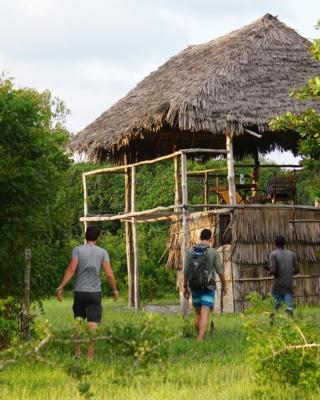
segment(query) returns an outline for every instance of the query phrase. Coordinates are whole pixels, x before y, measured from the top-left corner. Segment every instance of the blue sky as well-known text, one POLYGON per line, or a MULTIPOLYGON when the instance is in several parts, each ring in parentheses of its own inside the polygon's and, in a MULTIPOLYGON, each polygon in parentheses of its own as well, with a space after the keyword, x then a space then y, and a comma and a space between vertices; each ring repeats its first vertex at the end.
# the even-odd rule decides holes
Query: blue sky
POLYGON ((64 100, 71 112, 66 125, 74 134, 82 129, 131 89, 145 76, 188 45, 205 42, 234 30, 259 18, 268 12, 278 16, 280 20, 295 29, 302 35, 310 39, 320 36, 314 27, 320 16, 320 0, 312 0, 148 0, 0 0, 1 13, 0 36, 0 69, 16 79, 17 85, 33 87, 39 90, 49 89, 57 96, 64 100))

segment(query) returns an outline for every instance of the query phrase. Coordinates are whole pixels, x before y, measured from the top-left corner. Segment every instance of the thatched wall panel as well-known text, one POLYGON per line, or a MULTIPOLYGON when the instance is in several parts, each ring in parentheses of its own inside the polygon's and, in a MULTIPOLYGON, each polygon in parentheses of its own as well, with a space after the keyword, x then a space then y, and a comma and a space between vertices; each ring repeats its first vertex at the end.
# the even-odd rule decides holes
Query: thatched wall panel
MULTIPOLYGON (((170 268, 179 270, 182 269, 182 264, 181 247, 183 238, 182 225, 182 220, 180 216, 175 222, 171 224, 169 234, 169 240, 167 246, 169 253, 168 257, 167 264, 170 268)), ((195 213, 191 213, 188 218, 189 222, 189 246, 196 244, 199 240, 200 233, 202 229, 206 228, 211 230, 213 234, 212 238, 211 245, 214 246, 215 234, 215 215, 211 212, 199 212, 195 213)))
MULTIPOLYGON (((233 251, 232 256, 234 261, 240 264, 252 264, 256 265, 263 264, 267 264, 268 260, 268 256, 275 248, 274 243, 256 243, 252 244, 244 243, 238 243, 233 246, 233 251)), ((298 262, 302 261, 311 263, 317 261, 317 255, 316 257, 317 247, 315 246, 304 243, 298 242, 292 242, 287 244, 286 248, 295 252, 298 262)))
POLYGON ((313 263, 317 261, 317 256, 320 246, 320 222, 302 222, 292 223, 289 221, 303 220, 308 221, 320 220, 320 208, 309 209, 301 207, 287 207, 283 208, 274 206, 259 208, 245 207, 239 209, 235 209, 233 214, 232 225, 232 257, 233 261, 239 264, 254 264, 252 265, 266 264, 268 259, 268 254, 275 249, 274 241, 276 236, 281 234, 285 236, 287 243, 286 247, 296 253, 298 261, 313 263))

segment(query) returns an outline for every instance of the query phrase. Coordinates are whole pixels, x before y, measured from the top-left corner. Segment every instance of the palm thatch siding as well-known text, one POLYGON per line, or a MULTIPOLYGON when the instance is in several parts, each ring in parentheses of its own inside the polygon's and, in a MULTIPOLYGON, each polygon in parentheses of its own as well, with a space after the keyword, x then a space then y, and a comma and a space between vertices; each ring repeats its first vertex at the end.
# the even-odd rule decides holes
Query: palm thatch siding
POLYGON ((239 281, 235 283, 238 296, 235 300, 238 304, 236 310, 243 310, 247 305, 246 296, 253 291, 257 291, 263 295, 268 295, 271 291, 273 279, 268 277, 264 268, 268 262, 268 254, 275 248, 274 239, 277 234, 283 234, 286 238, 286 247, 296 253, 301 275, 294 278, 295 298, 297 304, 320 304, 320 222, 289 222, 293 221, 320 221, 320 208, 309 209, 302 207, 296 207, 276 208, 271 206, 258 209, 247 208, 249 209, 234 210, 232 222, 232 259, 234 267, 238 269, 238 275, 239 281))
MULTIPOLYGON (((286 247, 296 253, 301 274, 294 278, 295 299, 298 304, 320 304, 320 221, 320 208, 283 206, 246 206, 240 208, 230 209, 231 219, 230 254, 232 263, 233 277, 232 281, 234 294, 235 310, 241 312, 248 304, 246 297, 251 291, 257 291, 263 295, 270 294, 274 278, 268 276, 265 270, 268 260, 268 254, 275 248, 274 241, 276 235, 283 234, 286 238, 286 247)), ((221 225, 221 213, 217 211, 194 213, 190 214, 190 246, 198 241, 200 232, 204 228, 210 228, 214 233, 212 245, 221 245, 221 237, 225 237, 220 231, 227 232, 226 227, 221 225)), ((181 220, 177 220, 171 225, 168 246, 169 250, 168 265, 172 268, 181 269, 181 256, 180 252, 182 240, 181 220)))
MULTIPOLYGON (((169 240, 167 246, 169 253, 167 263, 168 266, 173 269, 180 270, 182 267, 182 258, 181 249, 183 238, 182 219, 183 218, 179 217, 171 224, 169 232, 169 240)), ((215 222, 216 218, 213 212, 207 211, 209 212, 201 212, 193 213, 189 215, 189 247, 190 247, 198 242, 201 230, 205 228, 210 229, 213 233, 211 245, 215 247, 215 222)))
POLYGON ((311 106, 319 111, 319 106, 314 102, 298 102, 287 95, 291 87, 298 88, 305 84, 309 77, 320 75, 320 63, 313 60, 309 50, 310 42, 270 14, 266 14, 264 17, 240 29, 204 44, 189 46, 144 79, 130 92, 79 133, 71 140, 70 149, 75 152, 85 152, 89 160, 108 159, 121 162, 124 153, 129 154, 132 161, 152 158, 172 152, 173 147, 177 149, 194 147, 225 148, 225 135, 228 131, 234 134, 234 152, 236 157, 240 157, 244 154, 255 154, 259 151, 264 153, 278 146, 296 151, 297 136, 294 132, 280 133, 270 132, 268 123, 276 116, 287 111, 299 112, 311 106), (263 134, 262 140, 245 133, 247 128, 263 134))

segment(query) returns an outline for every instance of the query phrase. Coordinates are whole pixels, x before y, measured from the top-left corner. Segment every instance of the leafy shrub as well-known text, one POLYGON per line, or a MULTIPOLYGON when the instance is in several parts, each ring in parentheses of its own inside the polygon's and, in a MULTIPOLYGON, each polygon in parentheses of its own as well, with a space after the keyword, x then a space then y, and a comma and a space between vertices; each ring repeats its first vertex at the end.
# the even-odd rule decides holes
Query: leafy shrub
POLYGON ((270 384, 289 385, 296 388, 305 390, 320 391, 320 345, 319 341, 320 333, 320 327, 318 323, 312 319, 308 318, 303 318, 297 312, 294 318, 290 317, 282 311, 273 314, 273 308, 270 307, 271 299, 264 300, 256 293, 250 296, 250 300, 253 305, 252 309, 247 313, 245 325, 248 340, 251 345, 249 358, 255 370, 258 382, 266 385, 270 384))
POLYGON ((20 318, 21 314, 21 303, 14 301, 13 297, 9 297, 5 299, 0 299, 0 351, 10 346, 13 340, 18 334, 20 330, 21 322, 20 318))

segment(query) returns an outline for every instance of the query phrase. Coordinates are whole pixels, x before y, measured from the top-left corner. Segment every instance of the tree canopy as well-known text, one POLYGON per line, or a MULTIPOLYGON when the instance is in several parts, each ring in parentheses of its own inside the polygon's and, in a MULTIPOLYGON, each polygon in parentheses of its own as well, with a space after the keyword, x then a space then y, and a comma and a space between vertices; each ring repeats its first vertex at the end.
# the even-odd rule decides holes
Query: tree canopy
POLYGON ((0 223, 0 231, 2 243, 0 250, 1 273, 0 286, 0 297, 20 294, 22 289, 24 248, 30 248, 33 254, 32 271, 32 297, 37 298, 42 297, 53 283, 54 273, 64 247, 63 242, 68 231, 67 226, 69 219, 60 187, 64 185, 65 174, 71 163, 64 149, 69 136, 63 125, 66 110, 63 102, 52 97, 49 91, 41 93, 29 88, 15 88, 12 79, 0 79, 0 196, 1 200, 0 223))
MULTIPOLYGON (((275 119, 271 125, 274 130, 288 130, 299 132, 301 139, 299 149, 304 158, 303 163, 305 167, 309 170, 309 176, 306 177, 308 186, 309 197, 316 199, 320 199, 320 114, 313 109, 309 109, 304 112, 296 114, 289 112, 275 119)), ((320 101, 320 76, 310 77, 305 87, 293 89, 289 95, 299 100, 311 100, 320 101)), ((320 62, 320 38, 313 41, 310 51, 316 59, 320 62)), ((320 20, 316 28, 320 29, 320 20)))

